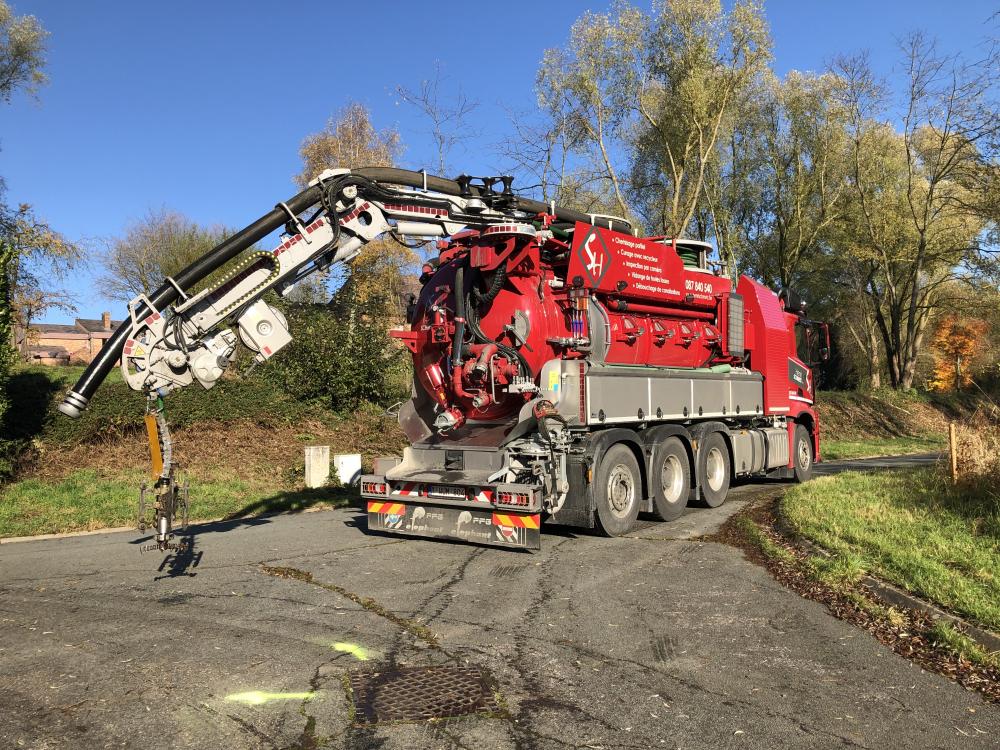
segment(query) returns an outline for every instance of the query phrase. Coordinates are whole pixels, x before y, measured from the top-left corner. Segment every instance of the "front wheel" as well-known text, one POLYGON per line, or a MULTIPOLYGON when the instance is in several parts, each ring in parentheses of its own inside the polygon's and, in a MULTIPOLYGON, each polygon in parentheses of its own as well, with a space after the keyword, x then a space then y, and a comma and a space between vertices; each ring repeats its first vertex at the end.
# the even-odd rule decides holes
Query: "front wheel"
POLYGON ((729 490, 731 475, 731 460, 728 445, 720 432, 712 432, 703 438, 698 452, 697 467, 697 474, 699 489, 699 498, 704 505, 711 508, 720 507, 725 501, 729 490))
POLYGON ((639 465, 633 452, 625 445, 619 443, 609 448, 602 458, 596 477, 594 489, 599 526, 607 536, 620 536, 628 532, 634 524, 639 512, 642 487, 639 465))
POLYGON ((793 443, 794 475, 795 481, 800 483, 808 481, 812 477, 813 461, 813 454, 812 441, 809 433, 805 426, 798 424, 794 431, 793 443))

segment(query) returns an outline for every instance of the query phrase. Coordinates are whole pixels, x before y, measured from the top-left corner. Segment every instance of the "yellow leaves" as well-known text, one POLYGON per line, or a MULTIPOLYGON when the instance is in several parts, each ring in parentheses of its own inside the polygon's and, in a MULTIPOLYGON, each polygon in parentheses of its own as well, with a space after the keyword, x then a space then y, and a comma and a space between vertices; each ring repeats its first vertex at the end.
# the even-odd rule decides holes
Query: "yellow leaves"
POLYGON ((324 129, 307 137, 300 148, 300 155, 303 161, 303 169, 296 179, 299 184, 304 186, 325 169, 340 167, 352 168, 393 166, 402 149, 400 134, 394 129, 376 130, 371 121, 370 113, 364 105, 355 102, 348 105, 328 121, 324 129))
POLYGON ((983 320, 950 315, 943 320, 936 331, 932 343, 932 348, 935 364, 930 386, 931 390, 946 391, 966 387, 972 382, 971 371, 971 364, 983 343, 988 326, 983 320))

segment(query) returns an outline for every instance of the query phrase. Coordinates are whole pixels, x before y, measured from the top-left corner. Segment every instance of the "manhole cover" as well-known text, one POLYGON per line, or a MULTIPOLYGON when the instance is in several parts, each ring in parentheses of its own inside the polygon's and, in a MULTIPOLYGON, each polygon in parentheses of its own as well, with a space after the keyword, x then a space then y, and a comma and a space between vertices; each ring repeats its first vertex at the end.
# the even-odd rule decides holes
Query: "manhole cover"
POLYGON ((499 710, 489 679, 479 668, 441 666, 404 668, 379 672, 352 672, 349 676, 357 724, 372 724, 380 721, 407 720, 414 721, 453 717, 499 710))

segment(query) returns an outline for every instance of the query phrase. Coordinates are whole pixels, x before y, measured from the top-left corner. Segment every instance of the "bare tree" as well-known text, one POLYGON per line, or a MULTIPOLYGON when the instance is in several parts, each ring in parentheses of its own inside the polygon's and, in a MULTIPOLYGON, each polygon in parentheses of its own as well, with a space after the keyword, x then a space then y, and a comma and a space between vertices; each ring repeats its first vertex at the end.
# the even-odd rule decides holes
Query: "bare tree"
POLYGON ((431 124, 430 134, 434 144, 437 158, 437 171, 439 175, 447 175, 449 171, 449 159, 454 148, 474 137, 477 133, 468 125, 468 117, 479 107, 479 102, 469 98, 459 89, 451 99, 445 99, 441 92, 441 85, 446 79, 442 76, 442 64, 438 60, 434 66, 434 74, 432 78, 422 80, 417 90, 412 90, 402 86, 397 87, 397 93, 402 100, 418 109, 431 124))

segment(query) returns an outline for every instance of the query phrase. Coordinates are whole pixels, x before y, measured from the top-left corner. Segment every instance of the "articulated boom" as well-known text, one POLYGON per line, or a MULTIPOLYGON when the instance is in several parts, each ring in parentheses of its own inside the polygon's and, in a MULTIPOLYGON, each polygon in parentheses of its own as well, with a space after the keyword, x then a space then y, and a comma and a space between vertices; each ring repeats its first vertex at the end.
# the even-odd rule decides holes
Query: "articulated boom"
MULTIPOLYGON (((306 276, 354 258, 364 245, 390 232, 412 236, 429 237, 449 235, 470 224, 485 226, 510 220, 508 216, 484 206, 473 214, 469 209, 470 199, 421 191, 378 189, 391 197, 371 198, 351 185, 332 196, 328 187, 325 204, 305 223, 288 209, 287 233, 271 252, 254 252, 240 258, 222 281, 191 296, 178 288, 179 300, 164 310, 157 310, 144 294, 129 302, 129 335, 124 344, 121 370, 129 387, 159 397, 195 382, 210 389, 226 370, 239 340, 255 353, 256 362, 265 362, 292 340, 282 313, 260 298, 271 289, 285 296, 306 276), (141 317, 139 310, 151 311, 141 317)), ((333 182, 346 171, 336 170, 322 174, 314 184, 333 182)))

